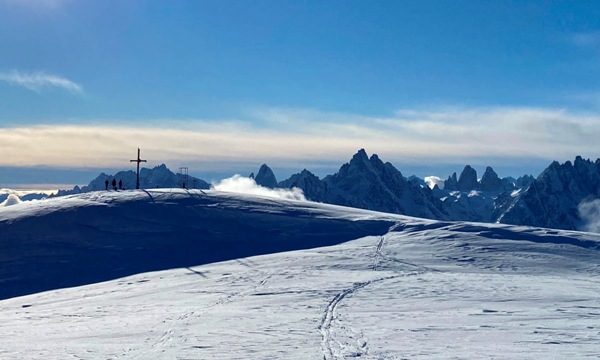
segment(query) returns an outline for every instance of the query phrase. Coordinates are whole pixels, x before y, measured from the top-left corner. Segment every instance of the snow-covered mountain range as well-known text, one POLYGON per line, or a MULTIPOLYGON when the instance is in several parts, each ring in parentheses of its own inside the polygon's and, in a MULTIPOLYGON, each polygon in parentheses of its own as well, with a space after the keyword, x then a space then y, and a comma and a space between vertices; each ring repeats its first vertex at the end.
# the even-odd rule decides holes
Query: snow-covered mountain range
MULTIPOLYGON (((249 175, 257 184, 267 188, 297 188, 303 191, 305 197, 312 201, 440 220, 468 221, 525 225, 574 230, 600 231, 600 159, 595 162, 577 157, 574 163, 568 162, 562 165, 556 162, 552 163, 537 179, 530 175, 525 175, 515 179, 510 177, 500 178, 492 167, 487 167, 480 180, 475 169, 467 164, 460 174, 454 173, 431 189, 424 180, 413 176, 407 178, 389 162, 384 162, 375 154, 368 156, 365 150, 361 149, 335 173, 321 179, 306 169, 279 183, 270 167, 264 163, 256 174, 249 175)), ((184 181, 181 175, 173 173, 164 164, 151 169, 141 169, 140 180, 142 188, 173 188, 182 187, 184 181)), ((102 173, 85 187, 58 191, 59 196, 106 189, 105 181, 122 180, 126 189, 135 188, 136 174, 132 171, 123 171, 113 175, 102 173)), ((208 189, 210 185, 203 180, 188 176, 186 188, 208 189)))
POLYGON ((2 359, 109 359, 401 359, 508 358, 512 359, 569 358, 595 358, 599 357, 598 290, 600 283, 600 234, 506 225, 428 220, 312 202, 222 192, 178 189, 150 189, 146 190, 98 191, 28 202, 0 208, 0 338, 4 339, 0 352, 2 359))
POLYGON ((596 221, 600 221, 600 207, 598 203, 600 198, 600 159, 595 161, 585 160, 578 156, 572 164, 569 160, 563 164, 554 162, 524 191, 510 201, 507 209, 498 218, 499 222, 521 225, 542 226, 563 229, 580 229, 585 230, 596 221))
POLYGON ((337 173, 328 176, 321 180, 306 170, 280 183, 279 186, 287 188, 296 187, 302 189, 307 199, 326 203, 426 218, 434 219, 447 220, 448 216, 442 210, 441 202, 433 196, 432 191, 427 187, 406 179, 391 163, 381 161, 377 155, 373 155, 369 158, 364 150, 361 150, 353 156, 350 162, 343 165, 337 173))
POLYGON ((279 183, 279 187, 297 187, 303 190, 307 199, 328 203, 440 220, 469 221, 537 226, 562 229, 594 231, 600 227, 600 191, 600 159, 594 162, 577 157, 573 165, 569 161, 562 165, 554 162, 537 179, 530 175, 525 175, 518 178, 500 178, 490 166, 479 180, 475 169, 467 164, 458 178, 455 172, 444 183, 443 189, 437 186, 430 190, 423 180, 413 177, 407 179, 389 163, 383 163, 375 154, 369 159, 365 151, 361 149, 349 163, 343 165, 337 173, 320 179, 306 169, 279 183))

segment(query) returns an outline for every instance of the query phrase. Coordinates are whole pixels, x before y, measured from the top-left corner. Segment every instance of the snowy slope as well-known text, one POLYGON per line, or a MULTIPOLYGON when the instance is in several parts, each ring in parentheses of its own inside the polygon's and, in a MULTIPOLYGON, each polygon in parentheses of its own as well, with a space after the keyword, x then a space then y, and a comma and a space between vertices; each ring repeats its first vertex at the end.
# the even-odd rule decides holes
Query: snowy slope
POLYGON ((335 244, 366 235, 385 234, 391 223, 384 221, 352 221, 343 219, 348 213, 351 219, 375 216, 365 211, 339 212, 336 207, 303 202, 283 201, 267 198, 233 195, 211 191, 172 189, 156 190, 101 191, 18 204, 0 209, 0 259, 4 265, 0 270, 0 277, 4 286, 0 287, 0 298, 68 286, 74 286, 111 279, 142 272, 190 266, 278 251, 283 251, 335 244))
MULTIPOLYGON (((359 357, 369 359, 424 359, 463 358, 484 359, 598 358, 600 338, 600 235, 526 227, 426 220, 313 203, 255 197, 209 191, 157 190, 149 191, 101 192, 14 205, 0 210, 3 299, 0 303, 1 338, 0 359, 42 358, 47 359, 346 359, 359 357), (22 264, 41 271, 64 269, 60 276, 79 278, 82 265, 112 274, 98 280, 88 273, 90 284, 6 299, 6 287, 25 289, 20 273, 9 270, 22 264), (83 253, 91 262, 75 261, 83 253), (147 254, 171 259, 163 263, 147 254)), ((20 267, 33 282, 37 272, 20 267)))

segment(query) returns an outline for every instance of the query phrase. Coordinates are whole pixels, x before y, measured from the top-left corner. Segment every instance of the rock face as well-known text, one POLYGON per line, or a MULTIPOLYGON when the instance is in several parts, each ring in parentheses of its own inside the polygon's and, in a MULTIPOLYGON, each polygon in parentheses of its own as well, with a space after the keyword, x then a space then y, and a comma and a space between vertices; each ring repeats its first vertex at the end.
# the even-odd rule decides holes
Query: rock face
POLYGON ((518 188, 515 179, 509 177, 505 178, 500 178, 494 170, 488 166, 484 174, 479 182, 477 180, 477 173, 471 166, 467 165, 462 172, 458 181, 456 178, 456 172, 445 181, 445 189, 434 191, 434 195, 442 201, 443 209, 449 216, 453 220, 461 221, 494 222, 506 209, 506 202, 512 200, 511 193, 518 188))
POLYGON ((458 184, 457 175, 455 171, 451 176, 449 176, 447 180, 444 183, 444 189, 452 191, 454 190, 458 190, 458 184))
POLYGON ((582 229, 582 220, 578 208, 582 203, 595 200, 600 198, 600 158, 595 162, 585 160, 578 156, 572 164, 569 160, 562 165, 555 161, 522 193, 517 196, 505 212, 497 220, 502 223, 574 230, 582 229))
POLYGON ((457 190, 461 191, 465 191, 478 190, 479 188, 479 184, 477 180, 477 174, 476 170, 471 167, 470 165, 466 165, 461 174, 458 180, 457 186, 457 190))
POLYGON ((480 183, 482 191, 496 191, 501 190, 502 185, 502 181, 497 174, 492 168, 488 166, 482 178, 480 183))
POLYGON ((294 186, 302 189, 307 199, 340 205, 434 219, 448 219, 447 215, 441 210, 441 202, 435 198, 429 188, 423 187, 416 182, 407 181, 395 167, 388 162, 382 162, 377 155, 372 155, 370 159, 363 148, 353 156, 350 162, 343 165, 337 173, 328 176, 321 180, 306 171, 295 175, 279 185, 287 187, 294 186))
POLYGON ((306 198, 318 202, 325 202, 327 199, 327 185, 315 175, 304 168, 300 173, 292 175, 290 178, 279 183, 278 186, 282 188, 291 188, 296 187, 302 189, 306 198))
POLYGON ((519 177, 515 182, 515 186, 518 188, 526 188, 528 187, 535 181, 535 177, 534 177, 531 175, 526 175, 519 177))
POLYGON ((254 178, 256 183, 261 186, 269 188, 275 188, 278 184, 275 176, 272 170, 264 163, 260 168, 258 173, 254 178))

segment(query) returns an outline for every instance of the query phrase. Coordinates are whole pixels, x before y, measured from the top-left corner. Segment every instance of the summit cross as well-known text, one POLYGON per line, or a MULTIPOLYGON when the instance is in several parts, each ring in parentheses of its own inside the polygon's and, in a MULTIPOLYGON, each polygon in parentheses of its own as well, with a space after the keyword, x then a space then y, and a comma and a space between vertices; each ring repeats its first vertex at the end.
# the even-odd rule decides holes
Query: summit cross
POLYGON ((133 160, 130 160, 130 162, 137 162, 137 170, 136 185, 136 189, 139 189, 140 187, 139 171, 139 167, 141 162, 147 162, 147 160, 144 160, 140 159, 140 150, 138 147, 138 152, 137 159, 133 160))

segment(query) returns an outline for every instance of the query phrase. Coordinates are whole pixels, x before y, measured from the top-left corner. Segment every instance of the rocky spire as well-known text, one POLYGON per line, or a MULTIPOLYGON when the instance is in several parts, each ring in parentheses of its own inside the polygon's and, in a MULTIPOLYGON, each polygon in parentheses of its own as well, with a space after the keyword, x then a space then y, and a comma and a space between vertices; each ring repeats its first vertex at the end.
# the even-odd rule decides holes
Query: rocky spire
POLYGON ((488 166, 481 180, 481 190, 486 191, 496 191, 501 190, 502 185, 501 180, 496 173, 492 168, 488 166))
POLYGON ((479 186, 477 179, 477 175, 476 170, 471 167, 470 165, 466 165, 461 174, 458 180, 457 188, 461 191, 465 191, 478 190, 479 186))
POLYGON ((260 167, 259 171, 255 177, 256 184, 266 187, 270 188, 274 188, 277 187, 277 181, 275 176, 272 170, 265 164, 264 164, 260 167))

